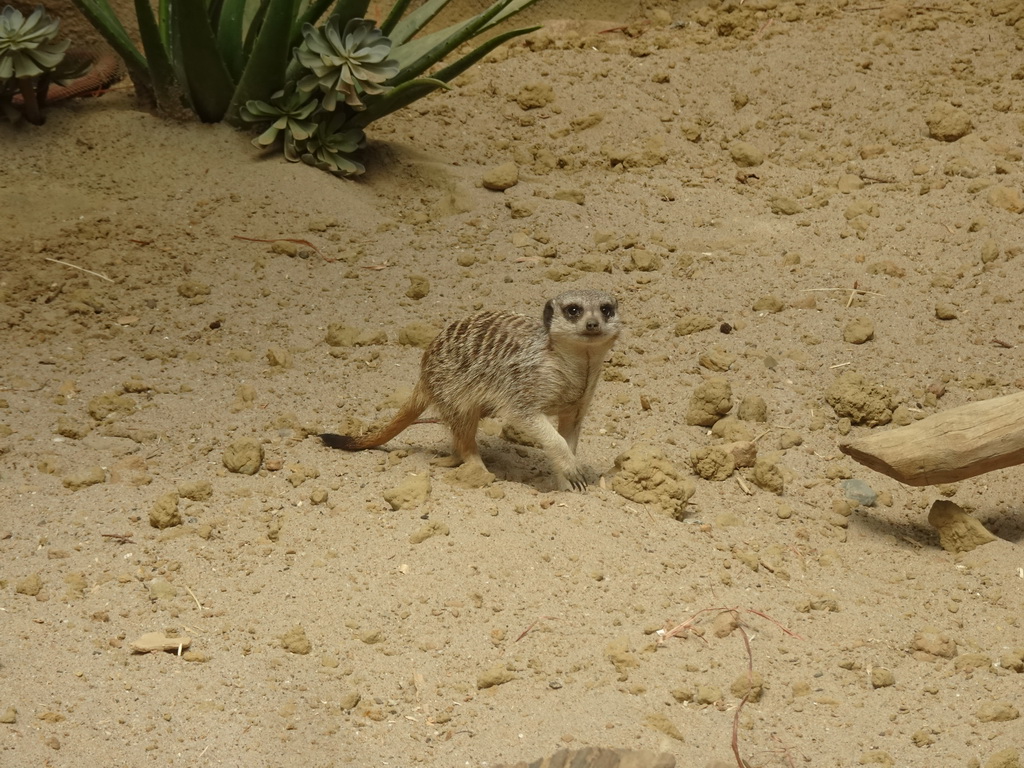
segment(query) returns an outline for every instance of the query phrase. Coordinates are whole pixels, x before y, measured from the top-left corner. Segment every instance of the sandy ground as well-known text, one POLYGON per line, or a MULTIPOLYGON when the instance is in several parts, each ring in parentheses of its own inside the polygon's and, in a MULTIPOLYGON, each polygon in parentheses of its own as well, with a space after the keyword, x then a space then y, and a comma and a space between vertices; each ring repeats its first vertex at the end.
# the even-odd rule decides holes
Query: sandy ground
POLYGON ((136 110, 130 87, 53 109, 44 128, 1 128, 0 235, 0 764, 7 766, 479 766, 521 761, 593 744, 670 753, 680 766, 737 766, 732 741, 749 766, 1020 766, 1024 698, 1024 505, 1019 467, 940 487, 909 488, 852 462, 838 444, 896 424, 1023 387, 1024 20, 1014 0, 879 2, 747 1, 629 9, 596 2, 473 69, 456 87, 374 127, 366 177, 351 183, 256 152, 229 127, 173 124, 136 110), (415 425, 383 449, 352 455, 326 449, 312 435, 385 419, 416 379, 421 351, 409 342, 481 307, 540 315, 545 298, 579 285, 615 292, 628 329, 611 356, 580 443, 593 482, 585 494, 556 491, 543 453, 508 441, 490 424, 480 440, 495 483, 468 489, 430 461, 449 447, 442 425, 415 425), (964 555, 945 551, 926 516, 942 497, 960 504, 999 538, 964 555), (716 431, 688 422, 694 392, 710 379, 735 415, 716 431), (755 441, 760 467, 729 470, 713 447, 737 438, 755 441), (262 463, 252 476, 225 468, 228 447, 246 439, 262 446, 262 463), (192 640, 182 652, 134 654, 130 644, 149 631, 192 640), (622 453, 663 484, 643 498, 614 465, 622 453), (420 504, 393 510, 389 490, 430 480, 420 504), (503 192, 484 189, 482 179, 513 162, 519 181, 503 192))

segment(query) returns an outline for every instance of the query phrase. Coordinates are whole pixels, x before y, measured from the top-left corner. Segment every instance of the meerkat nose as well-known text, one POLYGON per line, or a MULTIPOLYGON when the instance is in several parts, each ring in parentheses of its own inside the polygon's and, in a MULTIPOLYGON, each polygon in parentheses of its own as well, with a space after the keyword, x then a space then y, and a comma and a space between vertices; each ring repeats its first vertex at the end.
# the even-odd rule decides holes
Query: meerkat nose
POLYGON ((598 330, 600 326, 600 322, 595 319, 591 319, 586 321, 586 330, 591 331, 598 330))

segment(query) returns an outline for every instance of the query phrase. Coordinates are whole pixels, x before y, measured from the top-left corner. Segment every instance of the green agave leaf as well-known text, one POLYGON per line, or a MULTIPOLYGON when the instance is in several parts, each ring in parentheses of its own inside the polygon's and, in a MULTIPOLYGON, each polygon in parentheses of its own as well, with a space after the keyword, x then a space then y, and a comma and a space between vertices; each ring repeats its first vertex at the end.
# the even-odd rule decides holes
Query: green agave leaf
POLYGON ((539 25, 510 31, 496 36, 459 59, 453 63, 434 73, 435 78, 447 83, 476 63, 492 51, 509 40, 538 30, 542 27, 539 25))
POLYGON ((390 34, 401 20, 410 3, 411 0, 396 0, 393 4, 388 14, 379 26, 383 34, 394 42, 392 35, 390 34))
MULTIPOLYGON (((162 39, 165 49, 170 51, 172 48, 172 27, 170 11, 170 6, 171 0, 158 0, 157 7, 157 16, 162 39)), ((172 61, 176 61, 176 57, 172 57, 172 61)))
POLYGON ((207 17, 204 0, 175 0, 169 7, 172 29, 172 43, 180 46, 182 70, 191 103, 196 113, 203 122, 218 122, 224 118, 235 90, 235 85, 217 48, 213 30, 207 17))
POLYGON ((250 54, 263 24, 269 4, 269 0, 261 0, 254 12, 251 21, 249 22, 243 45, 243 56, 247 58, 250 54))
POLYGON ((290 53, 290 25, 295 15, 296 0, 269 0, 264 20, 240 79, 226 109, 225 120, 236 126, 240 125, 239 110, 248 100, 268 100, 272 94, 284 86, 285 73, 290 53))
POLYGON ((407 16, 403 16, 410 0, 398 0, 385 23, 391 22, 398 10, 399 14, 390 28, 382 25, 381 30, 392 40, 394 46, 402 45, 422 30, 451 0, 428 0, 407 16))
POLYGON ((226 65, 233 78, 238 80, 241 76, 245 61, 243 28, 247 0, 224 0, 216 20, 216 28, 217 44, 226 65))
MULTIPOLYGON (((515 0, 500 0, 476 16, 420 38, 415 39, 393 49, 392 56, 399 62, 400 73, 387 84, 396 85, 420 75, 451 52, 492 25, 492 20, 515 0)), ((519 0, 520 4, 536 0, 519 0)))
POLYGON ((136 14, 140 35, 146 55, 149 83, 158 106, 165 109, 170 105, 176 94, 180 95, 180 87, 163 41, 158 24, 148 0, 135 0, 136 14))
POLYGON ((206 11, 207 17, 215 34, 218 32, 219 21, 225 0, 206 0, 206 11))
POLYGON ((83 15, 125 61, 134 79, 138 77, 148 82, 148 69, 146 59, 135 45, 107 0, 71 0, 83 15))
MULTIPOLYGON (((291 35, 291 46, 298 45, 302 34, 302 28, 304 24, 309 23, 315 24, 326 12, 332 0, 313 0, 305 11, 297 16, 293 21, 291 35)), ((369 6, 369 0, 338 0, 329 15, 341 17, 343 28, 347 21, 353 18, 364 18, 369 6)))
POLYGON ((416 101, 439 88, 450 89, 449 85, 440 79, 428 78, 407 81, 381 95, 366 98, 367 107, 346 121, 346 126, 364 128, 373 122, 416 101))
POLYGON ((506 2, 503 7, 481 30, 481 32, 486 30, 503 22, 512 16, 524 10, 539 0, 511 0, 511 2, 506 2))

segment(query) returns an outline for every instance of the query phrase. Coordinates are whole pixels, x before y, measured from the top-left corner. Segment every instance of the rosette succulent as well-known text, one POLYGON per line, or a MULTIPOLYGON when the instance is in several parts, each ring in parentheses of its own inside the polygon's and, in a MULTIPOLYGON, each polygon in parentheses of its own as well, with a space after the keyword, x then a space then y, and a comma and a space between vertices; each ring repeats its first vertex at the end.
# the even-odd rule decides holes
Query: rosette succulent
POLYGON ((254 144, 261 147, 282 146, 289 161, 297 158, 340 175, 357 175, 365 169, 352 156, 365 146, 364 130, 372 123, 442 88, 506 41, 538 29, 531 27, 495 32, 483 42, 463 47, 533 4, 537 0, 489 0, 474 15, 428 32, 423 31, 452 0, 392 0, 380 23, 367 19, 371 0, 158 0, 135 0, 133 25, 122 24, 109 0, 71 0, 125 61, 141 100, 169 115, 180 115, 183 105, 205 122, 225 121, 239 127, 254 125, 260 133, 254 144), (137 27, 142 50, 126 27, 137 27))
POLYGON ((0 79, 35 77, 53 71, 62 60, 69 44, 67 40, 55 41, 60 22, 49 17, 41 6, 36 8, 26 20, 21 11, 7 5, 0 13, 0 79))
POLYGON ((319 88, 324 94, 322 103, 325 110, 333 112, 336 108, 338 96, 343 96, 344 103, 358 110, 365 107, 359 96, 360 92, 371 95, 382 94, 388 89, 381 84, 397 75, 399 71, 398 61, 388 57, 393 43, 369 20, 358 18, 349 19, 342 30, 342 19, 334 15, 319 29, 308 23, 303 28, 303 44, 294 52, 298 62, 310 72, 298 81, 298 89, 307 93, 319 88))
POLYGON ((259 148, 270 147, 281 137, 286 159, 294 163, 300 159, 300 146, 317 130, 317 122, 310 118, 319 107, 317 99, 305 93, 300 92, 291 86, 273 94, 269 103, 252 99, 241 109, 241 115, 244 120, 256 123, 270 121, 270 125, 260 135, 253 139, 253 144, 259 148))
POLYGON ((320 123, 312 136, 305 142, 301 158, 304 163, 343 177, 359 175, 365 172, 365 167, 353 158, 354 154, 365 145, 365 134, 361 129, 337 126, 335 120, 328 120, 320 123))
POLYGON ((19 10, 7 5, 0 13, 0 109, 14 122, 23 116, 30 122, 40 125, 43 121, 42 109, 50 82, 68 76, 73 68, 63 65, 69 42, 55 40, 59 27, 59 20, 50 18, 42 7, 38 7, 26 18, 19 10), (15 97, 20 93, 20 102, 15 106, 15 97))

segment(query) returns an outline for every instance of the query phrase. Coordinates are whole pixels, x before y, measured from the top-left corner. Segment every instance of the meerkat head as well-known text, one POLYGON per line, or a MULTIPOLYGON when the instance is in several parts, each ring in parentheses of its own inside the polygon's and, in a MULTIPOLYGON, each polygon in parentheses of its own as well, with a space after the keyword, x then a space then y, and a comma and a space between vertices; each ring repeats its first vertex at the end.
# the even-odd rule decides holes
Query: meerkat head
POLYGON ((622 328, 622 324, 618 314, 618 303, 615 297, 605 291, 591 290, 574 290, 563 293, 548 301, 544 309, 544 326, 551 338, 561 340, 571 340, 576 343, 592 344, 610 346, 618 336, 622 328))

